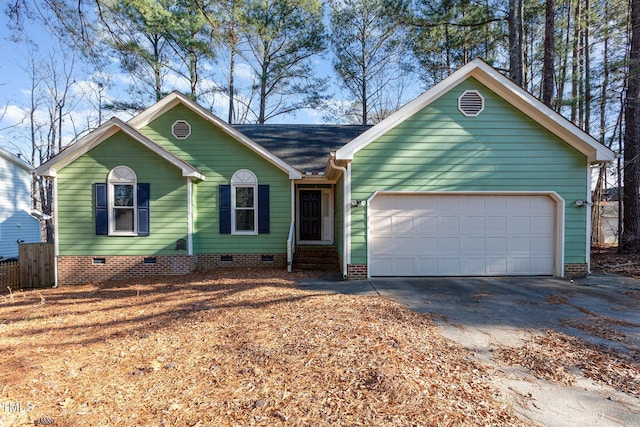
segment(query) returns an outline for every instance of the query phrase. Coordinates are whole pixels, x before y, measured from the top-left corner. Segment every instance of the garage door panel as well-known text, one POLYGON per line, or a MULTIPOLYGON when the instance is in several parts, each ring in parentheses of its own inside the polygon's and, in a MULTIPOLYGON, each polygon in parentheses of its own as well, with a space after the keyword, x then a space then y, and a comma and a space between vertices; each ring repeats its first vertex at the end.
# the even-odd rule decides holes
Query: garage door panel
POLYGON ((461 275, 460 266, 460 258, 448 258, 444 257, 439 259, 439 266, 438 270, 440 271, 438 275, 449 276, 454 276, 461 275))
POLYGON ((369 206, 369 223, 371 227, 369 241, 371 275, 438 275, 443 276, 468 275, 554 274, 555 217, 556 204, 548 196, 481 195, 389 195, 378 195, 369 206))
POLYGON ((493 258, 489 257, 487 264, 487 275, 504 275, 508 274, 507 261, 505 258, 493 258))
POLYGON ((472 258, 467 258, 466 262, 462 264, 462 269, 460 274, 465 276, 474 274, 478 271, 486 271, 487 266, 486 265, 487 261, 484 257, 482 258, 478 258, 470 257, 472 258))
POLYGON ((446 212, 457 213, 461 211, 460 203, 460 199, 456 198, 438 198, 437 201, 436 207, 439 212, 446 212))
POLYGON ((393 218, 393 231, 397 233, 410 233, 414 231, 414 217, 412 216, 398 215, 393 218))
POLYGON ((499 254, 503 256, 507 253, 507 249, 508 239, 505 237, 495 237, 490 236, 486 237, 487 247, 487 253, 490 255, 495 254, 499 254))
POLYGON ((443 238, 438 238, 438 252, 442 253, 443 252, 451 252, 458 253, 460 250, 460 243, 458 237, 447 237, 443 238))
POLYGON ((461 252, 465 254, 470 254, 479 253, 484 254, 486 251, 486 238, 482 236, 478 237, 470 237, 462 238, 462 243, 461 252))
POLYGON ((531 224, 531 216, 514 216, 509 219, 508 223, 507 232, 511 234, 516 233, 524 233, 528 234, 532 231, 531 224))
POLYGON ((459 216, 442 216, 438 218, 438 233, 459 233, 460 229, 460 220, 459 216))
MULTIPOLYGON (((429 274, 427 273, 438 269, 438 259, 435 257, 420 257, 416 259, 415 270, 417 275, 425 276, 429 274)), ((405 275, 400 273, 397 275, 405 275)))
POLYGON ((382 215, 378 215, 372 218, 371 227, 371 231, 377 235, 384 233, 393 233, 392 224, 392 216, 382 215))
POLYGON ((461 226, 461 231, 466 234, 484 234, 486 231, 486 218, 479 216, 466 216, 466 218, 462 221, 461 226))
POLYGON ((417 218, 415 231, 420 234, 427 233, 437 232, 438 226, 438 218, 435 216, 420 216, 417 218))
POLYGON ((405 237, 397 237, 393 239, 392 250, 396 253, 402 253, 406 252, 410 253, 414 253, 416 249, 416 239, 410 236, 405 237))
POLYGON ((487 223, 486 231, 489 233, 506 233, 507 229, 507 216, 495 216, 493 215, 486 218, 486 225, 487 223))

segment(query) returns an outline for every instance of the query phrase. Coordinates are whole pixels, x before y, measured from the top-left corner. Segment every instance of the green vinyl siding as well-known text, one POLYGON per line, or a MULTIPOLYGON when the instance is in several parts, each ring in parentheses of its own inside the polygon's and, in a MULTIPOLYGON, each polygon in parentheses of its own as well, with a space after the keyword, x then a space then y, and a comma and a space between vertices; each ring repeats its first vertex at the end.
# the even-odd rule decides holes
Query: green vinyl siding
POLYGON ((58 172, 57 185, 58 219, 58 238, 60 255, 147 255, 182 254, 186 252, 175 250, 176 240, 187 238, 186 178, 182 177, 180 170, 139 143, 120 131, 58 172), (136 173, 138 183, 150 183, 150 236, 95 236, 95 229, 93 183, 105 183, 110 170, 120 165, 129 167, 136 173))
POLYGON ((194 253, 286 253, 286 242, 291 222, 291 189, 288 174, 186 107, 180 104, 170 110, 144 127, 141 132, 203 173, 207 179, 195 183, 193 188, 194 204, 194 253), (231 235, 219 233, 219 184, 229 184, 234 173, 241 169, 248 169, 256 175, 259 184, 269 185, 270 199, 270 230, 269 234, 249 235, 231 235), (185 139, 176 139, 171 132, 171 126, 178 120, 185 120, 191 125, 191 135, 185 139))
MULTIPOLYGON (((376 191, 556 191, 565 201, 565 263, 584 263, 586 254, 586 226, 588 209, 575 207, 575 201, 587 199, 588 162, 585 156, 513 107, 480 83, 470 78, 448 92, 356 153, 352 163, 352 199, 367 199, 376 191), (457 108, 457 99, 466 90, 478 90, 485 99, 485 110, 478 117, 465 117, 457 108)), ((352 213, 352 264, 366 263, 366 221, 365 210, 354 209, 352 213)))

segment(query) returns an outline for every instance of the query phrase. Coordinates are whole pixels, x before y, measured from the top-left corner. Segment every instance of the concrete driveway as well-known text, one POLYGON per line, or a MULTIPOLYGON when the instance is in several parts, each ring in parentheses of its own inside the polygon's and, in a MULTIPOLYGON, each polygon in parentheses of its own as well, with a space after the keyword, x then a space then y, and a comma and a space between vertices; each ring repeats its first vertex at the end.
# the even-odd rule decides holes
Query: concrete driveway
POLYGON ((486 366, 494 385, 512 402, 515 411, 535 424, 551 426, 640 426, 640 399, 595 382, 576 371, 574 383, 570 386, 538 378, 526 368, 506 365, 493 356, 495 349, 507 347, 520 348, 536 335, 552 330, 573 336, 590 343, 616 349, 622 353, 632 355, 640 364, 640 281, 616 276, 592 276, 588 278, 571 281, 552 278, 515 277, 507 278, 380 278, 352 282, 311 279, 301 281, 302 288, 350 294, 379 295, 391 298, 416 311, 434 314, 445 336, 468 349, 476 361, 486 366), (597 320, 604 323, 616 333, 603 336, 592 335, 586 328, 575 328, 568 325, 587 325, 597 320))

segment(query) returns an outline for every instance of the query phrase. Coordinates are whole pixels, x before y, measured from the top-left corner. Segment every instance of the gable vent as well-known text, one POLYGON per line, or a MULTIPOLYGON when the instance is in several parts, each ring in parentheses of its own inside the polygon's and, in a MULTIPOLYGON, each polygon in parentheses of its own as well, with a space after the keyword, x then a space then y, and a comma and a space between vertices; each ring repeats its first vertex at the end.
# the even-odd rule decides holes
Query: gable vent
POLYGON ((181 139, 185 139, 189 136, 191 132, 191 128, 188 122, 181 120, 177 120, 172 126, 172 133, 176 138, 181 139))
POLYGON ((458 108, 465 116, 472 117, 478 116, 484 109, 484 99, 480 93, 474 90, 466 90, 458 99, 458 108))

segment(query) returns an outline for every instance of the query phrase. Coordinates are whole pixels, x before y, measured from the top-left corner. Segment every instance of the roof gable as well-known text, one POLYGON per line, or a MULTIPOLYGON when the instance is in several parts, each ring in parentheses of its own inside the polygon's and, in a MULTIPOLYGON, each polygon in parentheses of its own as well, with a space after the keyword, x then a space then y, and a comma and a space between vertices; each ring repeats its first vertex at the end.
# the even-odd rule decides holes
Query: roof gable
POLYGON ((162 99, 127 122, 130 126, 136 129, 140 129, 153 121, 176 106, 181 104, 189 109, 233 138, 263 158, 288 174, 290 179, 298 179, 302 177, 301 172, 248 137, 209 111, 179 92, 173 92, 162 99))
POLYGON ((0 149, 0 157, 4 158, 8 161, 28 172, 31 172, 34 168, 30 164, 7 151, 1 148, 0 149))
POLYGON ((86 136, 70 146, 48 161, 36 169, 36 174, 44 176, 56 176, 57 172, 109 138, 119 132, 123 132, 129 136, 134 140, 147 147, 156 154, 181 170, 183 176, 204 180, 205 176, 195 168, 175 155, 166 150, 147 137, 119 119, 113 118, 108 121, 86 136))
POLYGON ((476 59, 463 67, 407 104, 372 128, 341 148, 336 153, 336 160, 351 160, 355 154, 379 137, 417 113, 465 80, 472 77, 495 93, 504 100, 533 120, 585 155, 589 162, 602 162, 614 160, 614 153, 591 136, 548 107, 487 64, 483 60, 476 59))

